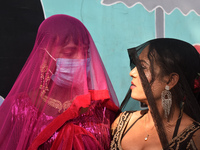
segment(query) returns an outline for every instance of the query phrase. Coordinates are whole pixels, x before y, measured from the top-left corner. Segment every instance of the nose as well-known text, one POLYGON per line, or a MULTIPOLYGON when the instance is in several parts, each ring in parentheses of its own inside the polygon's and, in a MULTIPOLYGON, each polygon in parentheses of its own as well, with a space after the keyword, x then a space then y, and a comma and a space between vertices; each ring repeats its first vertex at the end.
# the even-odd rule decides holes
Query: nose
POLYGON ((136 78, 138 74, 137 68, 135 66, 130 72, 129 74, 132 78, 136 78))

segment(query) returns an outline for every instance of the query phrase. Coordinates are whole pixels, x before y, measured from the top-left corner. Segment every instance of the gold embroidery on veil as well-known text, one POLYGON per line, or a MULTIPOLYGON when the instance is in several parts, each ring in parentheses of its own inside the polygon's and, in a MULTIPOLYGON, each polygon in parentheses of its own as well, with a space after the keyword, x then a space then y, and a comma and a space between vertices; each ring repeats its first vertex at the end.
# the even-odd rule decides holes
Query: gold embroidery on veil
POLYGON ((60 114, 62 109, 63 111, 64 112, 68 107, 69 109, 69 107, 73 101, 74 100, 68 100, 63 103, 62 103, 58 100, 45 96, 43 96, 41 97, 44 102, 47 102, 48 105, 56 109, 58 109, 58 111, 60 114))

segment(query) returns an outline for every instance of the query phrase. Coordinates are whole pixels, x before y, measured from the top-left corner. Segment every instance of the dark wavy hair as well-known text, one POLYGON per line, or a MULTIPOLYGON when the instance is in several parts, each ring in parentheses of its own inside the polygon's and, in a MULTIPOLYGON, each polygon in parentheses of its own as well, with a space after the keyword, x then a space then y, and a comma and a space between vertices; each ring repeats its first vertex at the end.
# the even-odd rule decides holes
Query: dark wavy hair
MULTIPOLYGON (((156 104, 151 88, 152 83, 158 78, 162 79, 162 76, 169 75, 173 72, 179 74, 179 80, 177 84, 170 90, 172 93, 173 101, 170 115, 172 115, 175 107, 176 106, 183 110, 184 112, 196 121, 200 122, 200 103, 199 92, 194 93, 194 81, 198 76, 200 72, 200 56, 196 49, 190 44, 186 42, 177 39, 164 38, 156 39, 147 42, 137 47, 128 49, 130 60, 131 69, 136 66, 141 79, 142 85, 144 89, 146 96, 148 100, 149 106, 151 109, 151 113, 154 120, 161 143, 164 148, 168 146, 168 142, 166 138, 166 135, 161 117, 156 106, 156 104), (149 83, 144 73, 138 57, 141 52, 148 44, 149 46, 148 58, 150 62, 150 69, 152 77, 151 81, 149 83), (157 76, 154 71, 154 61, 160 68, 160 72, 157 76), (184 108, 182 103, 184 102, 184 108)), ((121 105, 121 111, 126 110, 127 102, 130 100, 131 90, 129 90, 124 100, 121 105)))
MULTIPOLYGON (((199 71, 200 73, 200 56, 196 49, 190 44, 186 42, 180 40, 174 39, 157 39, 150 41, 148 56, 151 66, 151 72, 154 78, 153 77, 153 81, 155 77, 153 67, 154 69, 153 62, 153 61, 157 61, 156 62, 160 67, 160 72, 159 76, 162 77, 169 74, 174 72, 178 74, 179 76, 179 80, 175 87, 174 86, 171 90, 173 97, 173 104, 174 104, 179 107, 181 106, 181 102, 185 102, 184 110, 186 114, 187 114, 194 119, 198 121, 200 121, 199 115, 197 116, 196 117, 196 112, 192 112, 195 111, 193 108, 199 105, 199 93, 194 93, 194 81, 198 76, 199 71)), ((170 112, 173 113, 173 110, 170 112)))

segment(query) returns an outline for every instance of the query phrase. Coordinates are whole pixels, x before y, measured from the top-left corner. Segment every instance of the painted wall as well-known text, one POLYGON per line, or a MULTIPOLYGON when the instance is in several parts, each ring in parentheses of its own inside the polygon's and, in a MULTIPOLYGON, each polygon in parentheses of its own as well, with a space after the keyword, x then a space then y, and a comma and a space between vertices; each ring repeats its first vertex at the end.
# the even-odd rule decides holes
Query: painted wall
MULTIPOLYGON (((75 17, 82 21, 85 25, 91 34, 98 49, 108 73, 115 90, 120 103, 121 103, 130 85, 131 78, 129 76, 129 71, 130 71, 128 58, 127 49, 138 45, 150 39, 157 37, 158 27, 158 15, 155 14, 159 12, 156 10, 157 6, 153 9, 149 10, 144 7, 141 3, 135 3, 130 7, 119 2, 112 2, 109 4, 103 4, 104 2, 100 0, 54 0, 42 0, 45 16, 48 17, 55 14, 67 14, 75 17)), ((161 11, 163 11, 161 23, 164 37, 177 38, 187 41, 192 44, 200 43, 200 16, 193 11, 185 15, 178 8, 168 13, 162 8, 160 7, 161 11)), ((139 106, 138 102, 133 106, 137 109, 139 106)), ((152 1, 152 3, 157 3, 152 1)))

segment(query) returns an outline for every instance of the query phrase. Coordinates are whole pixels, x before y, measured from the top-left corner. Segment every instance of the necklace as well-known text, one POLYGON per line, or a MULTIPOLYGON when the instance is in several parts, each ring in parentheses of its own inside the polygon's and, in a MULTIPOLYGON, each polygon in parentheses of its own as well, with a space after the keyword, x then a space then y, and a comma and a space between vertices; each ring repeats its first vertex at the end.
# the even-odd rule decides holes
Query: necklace
MULTIPOLYGON (((146 115, 145 117, 145 131, 147 135, 146 136, 144 139, 146 141, 147 141, 150 135, 150 134, 147 133, 146 128, 146 115)), ((153 128, 151 130, 155 129, 154 128, 154 125, 153 128)))
POLYGON ((71 104, 73 100, 68 100, 63 103, 62 103, 58 100, 48 97, 45 95, 46 96, 41 96, 42 99, 45 103, 46 101, 48 105, 56 109, 58 109, 58 111, 60 114, 62 109, 63 111, 64 112, 68 107, 69 109, 69 107, 71 104))

